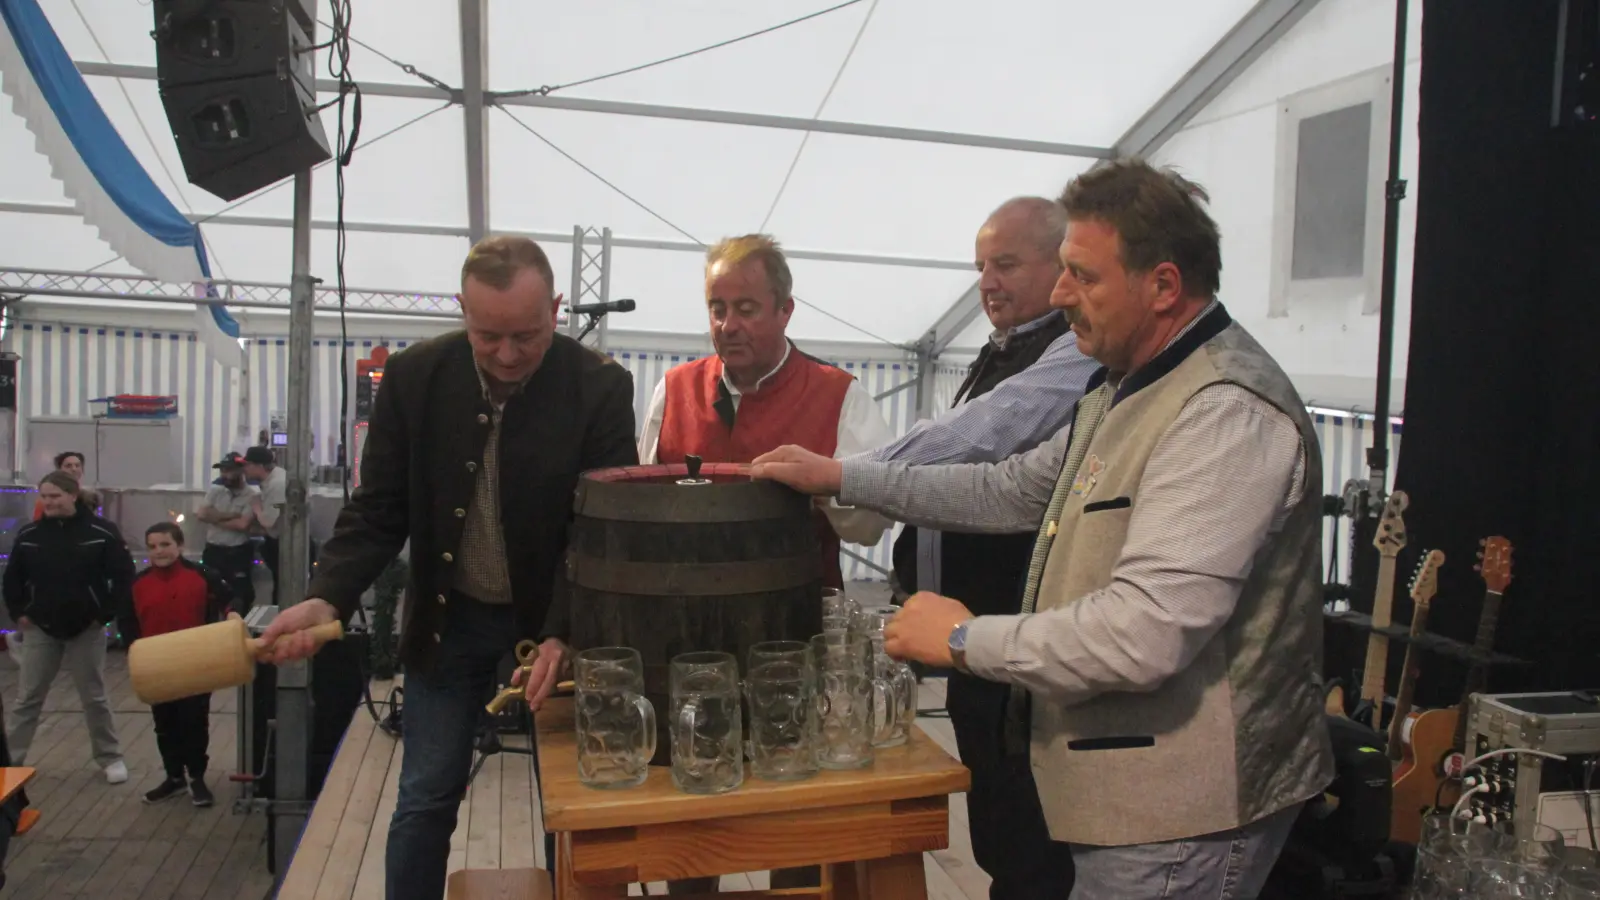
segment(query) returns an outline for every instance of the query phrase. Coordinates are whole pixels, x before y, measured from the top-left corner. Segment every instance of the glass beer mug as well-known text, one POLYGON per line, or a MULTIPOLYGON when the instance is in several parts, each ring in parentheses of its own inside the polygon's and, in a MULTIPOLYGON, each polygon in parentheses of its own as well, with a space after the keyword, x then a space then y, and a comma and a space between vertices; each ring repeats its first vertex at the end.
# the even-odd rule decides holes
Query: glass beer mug
POLYGON ((683 792, 695 794, 718 794, 733 790, 743 783, 742 703, 737 661, 731 654, 720 652, 693 652, 676 656, 671 660, 669 678, 671 713, 671 770, 674 783, 683 792))
POLYGON ((811 777, 819 771, 816 756, 816 711, 813 699, 816 688, 816 678, 805 643, 790 641, 773 641, 756 644, 750 651, 745 684, 750 722, 748 748, 752 774, 757 778, 774 781, 796 781, 811 777))
POLYGON ((592 648, 578 653, 574 661, 575 721, 580 782, 588 787, 603 789, 629 788, 644 783, 648 774, 648 764, 656 749, 656 710, 644 696, 642 659, 636 650, 623 647, 592 648))
POLYGON ((871 649, 871 669, 873 700, 873 746, 880 748, 898 746, 907 742, 916 717, 918 687, 915 674, 908 664, 893 659, 884 651, 884 627, 900 611, 897 606, 880 606, 860 609, 854 616, 854 629, 868 639, 871 649))
POLYGON ((873 685, 870 667, 870 644, 866 638, 849 631, 834 631, 815 636, 811 640, 812 659, 818 683, 815 704, 818 719, 817 758, 821 768, 840 770, 865 768, 873 763, 872 727, 873 685))
POLYGON ((859 611, 859 605, 838 588, 822 588, 822 617, 824 633, 849 630, 852 626, 855 613, 859 611))

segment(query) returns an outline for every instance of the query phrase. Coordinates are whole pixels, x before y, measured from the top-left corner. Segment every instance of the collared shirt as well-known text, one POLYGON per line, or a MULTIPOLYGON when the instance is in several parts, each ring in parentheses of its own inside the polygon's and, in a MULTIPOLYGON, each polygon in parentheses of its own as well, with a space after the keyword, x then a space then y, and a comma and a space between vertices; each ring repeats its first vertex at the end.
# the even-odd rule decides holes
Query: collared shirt
MULTIPOLYGON (((1062 428, 1069 427, 1075 407, 1090 377, 1099 369, 1099 363, 1079 351, 1075 334, 1069 331, 1056 338, 1034 364, 1004 380, 989 391, 933 419, 921 420, 903 437, 864 455, 865 460, 919 465, 996 462, 1039 445, 1062 428)), ((917 587, 936 592, 940 590, 941 535, 936 529, 917 530, 917 587)), ((1039 329, 1052 319, 1048 315, 1003 332, 997 330, 989 340, 1000 350, 1011 337, 1039 329)))
POLYGON ((260 483, 261 511, 257 518, 265 535, 276 540, 281 537, 281 516, 287 502, 287 477, 286 470, 280 467, 274 467, 260 483))
POLYGON ((1053 310, 1048 313, 1030 321, 1005 329, 996 328, 989 336, 988 341, 998 350, 1004 350, 1010 339, 1014 336, 1028 334, 1045 326, 1055 317, 1059 317, 1063 315, 1059 310, 1053 310))
MULTIPOLYGON (((965 648, 967 666, 980 678, 1019 685, 1061 703, 1080 703, 1104 692, 1149 690, 1188 665, 1231 615, 1258 551, 1280 529, 1302 496, 1306 478, 1306 449, 1291 418, 1251 391, 1233 384, 1214 384, 1192 396, 1149 457, 1119 560, 1107 588, 1032 615, 980 616, 970 623, 965 648)), ((1037 529, 1054 490, 1070 438, 1070 426, 1036 449, 996 463, 918 467, 860 459, 845 460, 840 501, 869 506, 920 527, 999 533, 1037 529)))
MULTIPOLYGON (((994 462, 1039 445, 1060 429, 1070 425, 1076 402, 1083 396, 1085 384, 1101 365, 1078 350, 1075 334, 1069 332, 1058 337, 1031 366, 999 383, 991 390, 934 419, 920 421, 906 435, 864 455, 869 461, 920 464, 994 462)), ((1041 326, 1042 318, 1012 331, 1041 326)))
MULTIPOLYGON (((453 584, 455 589, 484 603, 511 604, 512 594, 501 520, 499 480, 499 440, 505 400, 494 400, 487 378, 475 364, 484 399, 491 403, 489 431, 475 481, 474 492, 466 513, 453 584)), ((522 390, 525 380, 512 388, 508 398, 522 390)))
MULTIPOLYGON (((835 458, 843 458, 886 444, 893 436, 875 401, 858 380, 852 380, 842 401, 837 432, 835 458)), ((831 501, 822 508, 835 532, 844 541, 866 546, 875 546, 892 523, 880 515, 865 509, 852 509, 831 501)), ((664 377, 655 388, 639 441, 640 464, 655 464, 666 403, 666 381, 664 377)), ((752 393, 784 366, 793 350, 793 343, 786 342, 785 353, 776 366, 757 381, 752 393)), ((721 376, 736 411, 742 395, 724 370, 721 376)))
MULTIPOLYGON (((223 485, 213 485, 207 491, 203 504, 230 519, 252 512, 254 498, 261 494, 256 487, 246 484, 236 492, 223 485)), ((206 543, 226 547, 242 546, 249 541, 248 533, 208 524, 206 543)))

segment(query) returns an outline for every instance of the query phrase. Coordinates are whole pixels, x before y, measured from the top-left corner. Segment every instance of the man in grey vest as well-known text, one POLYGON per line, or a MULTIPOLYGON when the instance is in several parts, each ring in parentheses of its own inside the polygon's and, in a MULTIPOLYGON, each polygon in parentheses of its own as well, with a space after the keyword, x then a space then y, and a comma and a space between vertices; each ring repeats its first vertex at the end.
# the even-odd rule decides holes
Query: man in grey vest
POLYGON ((1062 197, 1070 220, 1053 304, 1067 311, 1081 349, 1105 365, 1076 410, 1072 426, 1038 448, 996 464, 915 467, 853 460, 833 461, 785 447, 756 460, 753 473, 922 526, 1003 532, 1031 524, 1038 533, 1019 615, 973 616, 959 601, 926 592, 913 596, 888 628, 889 652, 1013 685, 1012 711, 1031 720, 1031 764, 1052 838, 1071 843, 1077 872, 1073 898, 1249 898, 1258 894, 1303 804, 1331 782, 1334 768, 1321 702, 1320 453, 1305 406, 1278 364, 1219 304, 1220 238, 1197 185, 1141 162, 1122 160, 1074 179, 1062 197))

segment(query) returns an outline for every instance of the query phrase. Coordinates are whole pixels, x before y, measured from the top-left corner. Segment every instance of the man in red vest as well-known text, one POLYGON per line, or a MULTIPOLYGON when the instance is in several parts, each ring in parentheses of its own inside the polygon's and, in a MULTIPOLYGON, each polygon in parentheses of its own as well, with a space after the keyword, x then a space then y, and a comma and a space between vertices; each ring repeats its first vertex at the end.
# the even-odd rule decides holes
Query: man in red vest
MULTIPOLYGON (((723 240, 708 250, 705 273, 710 332, 716 354, 672 368, 656 388, 640 439, 640 463, 681 463, 688 454, 709 462, 747 463, 763 453, 792 442, 819 454, 841 458, 881 446, 894 438, 873 399, 850 373, 801 352, 785 335, 793 311, 792 276, 780 245, 767 235, 748 235, 723 240)), ((824 582, 842 588, 839 552, 840 540, 874 547, 890 523, 878 514, 829 504, 819 518, 824 582)))
MULTIPOLYGON (((745 463, 784 444, 798 444, 815 453, 840 458, 880 447, 894 438, 875 401, 850 373, 799 351, 785 335, 794 307, 792 274, 779 244, 766 235, 749 235, 723 240, 708 250, 705 274, 710 333, 717 354, 671 368, 656 388, 640 437, 640 463, 681 463, 688 454, 709 462, 745 463)), ((820 564, 825 584, 841 588, 840 541, 876 546, 890 522, 876 513, 839 506, 829 501, 817 517, 821 548, 820 564)), ((815 866, 772 872, 772 887, 816 886, 820 874, 815 866)), ((668 882, 669 894, 715 893, 716 877, 668 882)))

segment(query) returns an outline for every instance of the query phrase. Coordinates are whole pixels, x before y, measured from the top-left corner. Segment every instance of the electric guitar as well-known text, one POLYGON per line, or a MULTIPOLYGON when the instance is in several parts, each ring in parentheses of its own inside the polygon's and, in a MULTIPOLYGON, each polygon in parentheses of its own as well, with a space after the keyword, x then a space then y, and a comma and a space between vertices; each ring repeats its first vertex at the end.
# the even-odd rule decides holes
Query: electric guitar
MULTIPOLYGON (((1371 621, 1374 627, 1388 627, 1392 622, 1392 613, 1396 558, 1408 541, 1402 514, 1410 503, 1406 492, 1396 490, 1392 493, 1384 506, 1373 542, 1380 555, 1371 621)), ((1348 717, 1356 721, 1363 721, 1376 731, 1381 731, 1383 714, 1389 638, 1374 631, 1369 637, 1359 704, 1348 717)), ((1327 696, 1326 712, 1336 715, 1345 715, 1343 689, 1336 686, 1327 696)))
POLYGON ((1419 840, 1422 810, 1432 805, 1438 781, 1417 767, 1414 741, 1416 724, 1425 713, 1413 715, 1411 710, 1422 652, 1414 640, 1425 633, 1432 599, 1437 590, 1437 573, 1445 558, 1442 552, 1435 550, 1424 556, 1413 579, 1410 594, 1415 605, 1409 633, 1413 640, 1407 647, 1395 710, 1389 729, 1388 756, 1399 763, 1394 776, 1390 839, 1415 843, 1419 840))
MULTIPOLYGON (((1402 811, 1413 814, 1454 804, 1460 795, 1459 781, 1466 758, 1467 707, 1471 694, 1485 690, 1486 668, 1483 663, 1473 663, 1459 705, 1444 709, 1426 711, 1414 717, 1406 731, 1407 754, 1395 778, 1393 809, 1395 823, 1400 823, 1402 811), (1402 801, 1402 779, 1408 785, 1402 801)), ((1502 596, 1511 581, 1512 545, 1505 537, 1493 536, 1480 541, 1479 562, 1474 568, 1483 576, 1486 590, 1474 647, 1485 653, 1492 650, 1502 596)), ((1415 843, 1420 837, 1420 816, 1413 815, 1403 833, 1391 828, 1391 838, 1415 843)))

